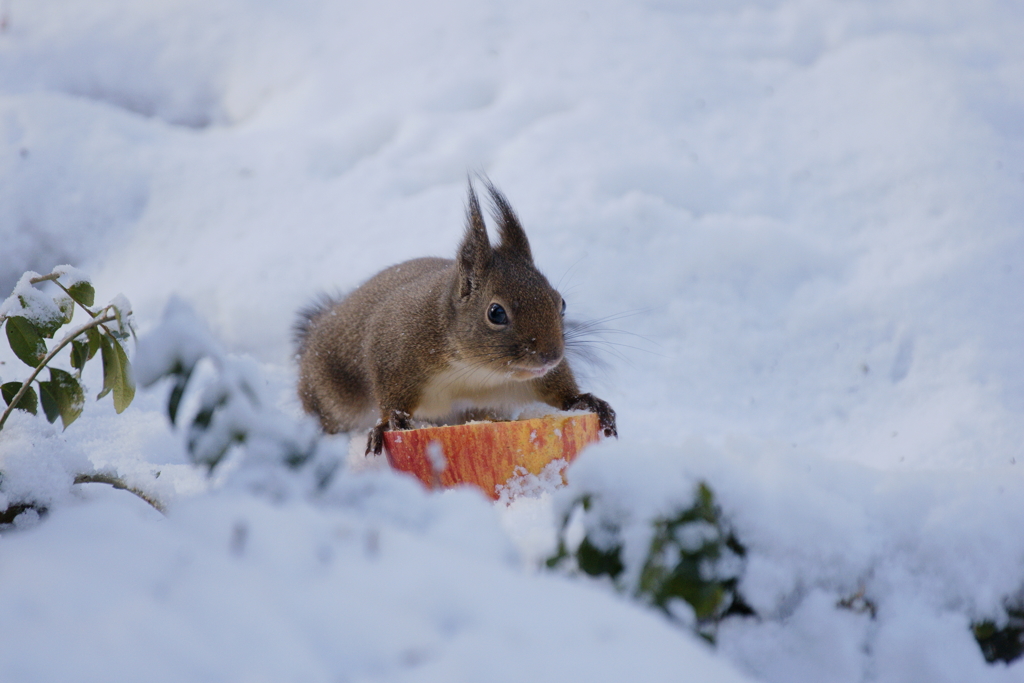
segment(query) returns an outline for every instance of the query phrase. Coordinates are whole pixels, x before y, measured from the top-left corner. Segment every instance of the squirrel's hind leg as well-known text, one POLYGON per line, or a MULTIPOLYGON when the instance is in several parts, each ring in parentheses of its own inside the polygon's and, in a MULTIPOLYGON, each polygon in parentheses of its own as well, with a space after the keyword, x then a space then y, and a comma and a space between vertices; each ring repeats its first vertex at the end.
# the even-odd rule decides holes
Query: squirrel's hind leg
POLYGON ((367 447, 365 453, 368 456, 371 452, 377 456, 384 450, 384 432, 389 431, 404 430, 410 428, 410 414, 402 410, 393 409, 385 412, 368 434, 367 447))

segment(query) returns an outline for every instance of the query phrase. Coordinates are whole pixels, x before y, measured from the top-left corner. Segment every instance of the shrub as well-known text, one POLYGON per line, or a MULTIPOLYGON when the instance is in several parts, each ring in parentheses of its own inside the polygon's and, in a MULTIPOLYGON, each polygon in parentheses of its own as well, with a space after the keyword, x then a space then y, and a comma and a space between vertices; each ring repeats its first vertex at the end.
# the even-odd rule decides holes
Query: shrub
POLYGON ((588 491, 577 496, 562 516, 557 552, 546 561, 549 567, 580 571, 591 576, 609 578, 616 589, 658 609, 713 642, 718 622, 728 614, 752 614, 737 592, 737 584, 742 571, 745 550, 727 525, 709 487, 703 482, 692 492, 682 493, 675 513, 632 521, 630 527, 646 527, 645 533, 638 535, 625 531, 627 511, 609 501, 600 491, 588 491), (570 540, 577 522, 583 525, 583 538, 574 544, 570 540), (643 553, 627 552, 629 543, 646 545, 643 553))
POLYGON ((112 393, 115 408, 119 414, 133 401, 135 390, 130 364, 122 343, 132 334, 131 307, 127 299, 120 295, 104 307, 93 310, 95 291, 87 276, 70 266, 60 266, 44 277, 30 271, 22 276, 11 295, 0 306, 0 325, 5 326, 8 342, 16 357, 32 369, 26 380, 1 383, 0 390, 6 407, 0 418, 0 430, 15 409, 37 414, 40 404, 48 421, 52 423, 60 418, 65 429, 78 418, 84 407, 85 390, 81 382, 81 374, 85 364, 99 353, 103 364, 104 386, 97 399, 112 393), (66 331, 62 339, 51 347, 46 340, 55 338, 56 333, 72 322, 76 307, 83 309, 89 317, 87 321, 66 331), (71 372, 50 365, 60 352, 69 346, 71 372), (63 292, 52 298, 39 290, 36 285, 53 282, 63 292), (39 378, 44 369, 48 370, 48 380, 39 378))

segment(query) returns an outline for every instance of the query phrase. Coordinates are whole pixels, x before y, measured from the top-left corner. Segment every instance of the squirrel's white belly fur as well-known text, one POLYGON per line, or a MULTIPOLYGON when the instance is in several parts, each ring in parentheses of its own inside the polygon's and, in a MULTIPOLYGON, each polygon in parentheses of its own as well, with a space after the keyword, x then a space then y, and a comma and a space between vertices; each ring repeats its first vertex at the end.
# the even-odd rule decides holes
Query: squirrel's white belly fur
POLYGON ((423 390, 420 402, 413 415, 417 419, 436 420, 470 408, 481 408, 504 409, 522 406, 538 400, 537 394, 532 381, 521 381, 513 378, 512 372, 497 371, 477 364, 473 365, 462 362, 456 362, 430 378, 423 390))

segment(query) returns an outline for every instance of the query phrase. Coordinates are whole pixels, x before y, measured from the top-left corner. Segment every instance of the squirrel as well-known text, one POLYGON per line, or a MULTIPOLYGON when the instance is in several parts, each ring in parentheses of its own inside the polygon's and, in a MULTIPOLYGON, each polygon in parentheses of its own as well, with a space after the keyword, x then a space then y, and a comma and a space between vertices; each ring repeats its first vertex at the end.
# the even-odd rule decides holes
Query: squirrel
POLYGON ((535 267, 527 236, 505 196, 485 179, 501 241, 492 248, 473 184, 469 181, 466 230, 455 259, 419 258, 386 268, 344 297, 324 297, 301 313, 295 328, 299 367, 298 393, 304 410, 318 417, 323 431, 333 433, 369 427, 366 454, 381 454, 385 431, 410 429, 410 420, 445 420, 466 411, 510 409, 538 401, 562 410, 586 409, 597 414, 604 436, 617 436, 614 410, 603 400, 580 390, 565 355, 564 318, 566 302, 535 267))

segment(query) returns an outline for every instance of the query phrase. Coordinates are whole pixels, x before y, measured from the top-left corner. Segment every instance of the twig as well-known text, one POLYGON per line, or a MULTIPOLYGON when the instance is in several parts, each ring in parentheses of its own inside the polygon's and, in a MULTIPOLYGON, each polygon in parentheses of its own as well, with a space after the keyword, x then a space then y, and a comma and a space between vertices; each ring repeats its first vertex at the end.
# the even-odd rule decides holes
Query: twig
MULTIPOLYGON (((85 305, 75 299, 67 288, 56 279, 54 277, 53 282, 70 297, 71 297, 73 302, 77 304, 93 318, 97 317, 101 313, 95 313, 85 305)), ((45 276, 44 278, 40 278, 40 280, 49 279, 49 276, 45 276)))
POLYGON ((135 495, 150 505, 160 513, 166 514, 166 510, 161 502, 140 489, 134 487, 129 485, 122 479, 113 475, 98 473, 90 474, 77 474, 73 484, 96 483, 109 484, 116 489, 125 490, 135 495))

